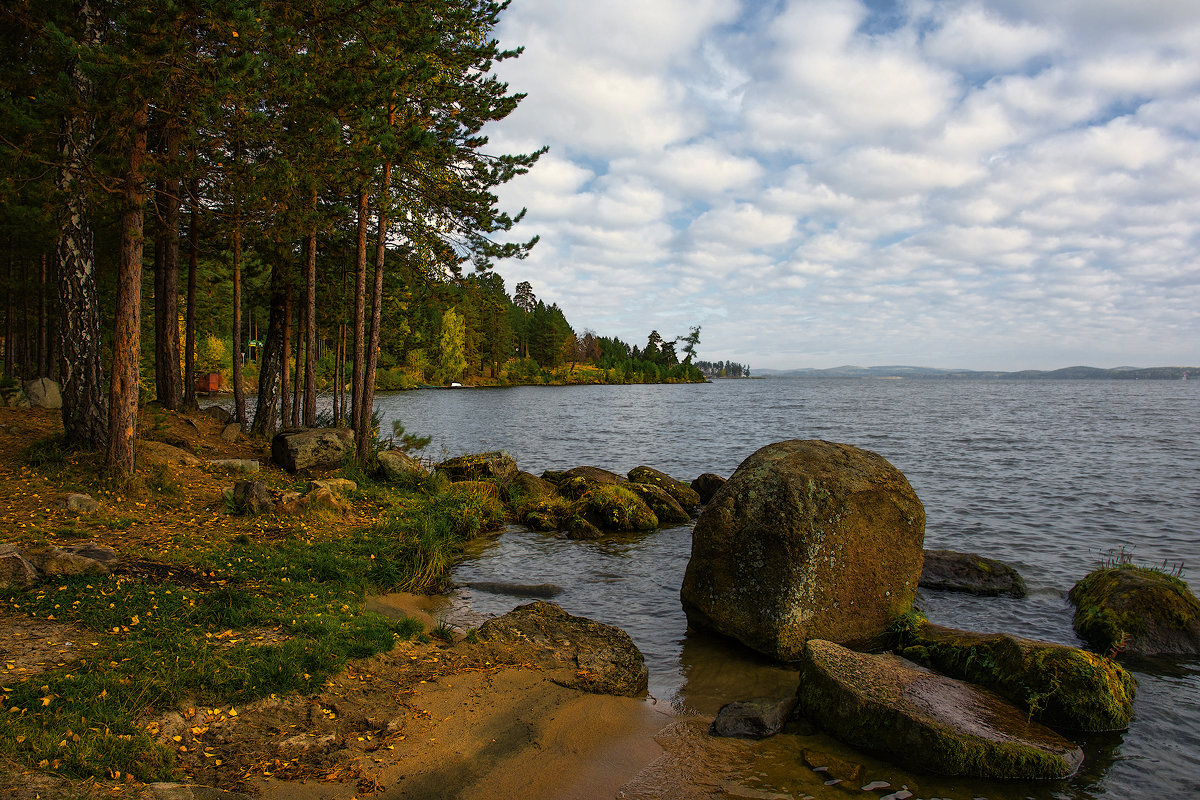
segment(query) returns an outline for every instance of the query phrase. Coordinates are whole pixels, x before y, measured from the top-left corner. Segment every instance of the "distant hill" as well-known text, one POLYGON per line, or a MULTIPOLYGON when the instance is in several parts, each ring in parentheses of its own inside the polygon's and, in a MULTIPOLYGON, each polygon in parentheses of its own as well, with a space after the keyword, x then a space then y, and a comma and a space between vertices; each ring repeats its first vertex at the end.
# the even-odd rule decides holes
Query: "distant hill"
POLYGON ((1107 369, 1083 366, 1077 366, 1048 371, 1026 370, 1013 372, 948 369, 908 366, 884 366, 862 367, 848 365, 824 369, 805 368, 788 370, 756 369, 755 374, 760 377, 815 378, 934 379, 1067 380, 1091 379, 1096 380, 1178 380, 1190 377, 1200 380, 1200 367, 1154 367, 1150 368, 1122 367, 1107 369))

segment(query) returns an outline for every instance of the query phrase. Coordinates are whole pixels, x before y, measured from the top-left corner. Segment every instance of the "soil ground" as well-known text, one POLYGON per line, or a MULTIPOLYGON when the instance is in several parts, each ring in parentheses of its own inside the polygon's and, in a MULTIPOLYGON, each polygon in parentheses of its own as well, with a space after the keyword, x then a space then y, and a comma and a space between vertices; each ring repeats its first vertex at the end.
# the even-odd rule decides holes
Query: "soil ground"
MULTIPOLYGON (((642 700, 594 695, 571 689, 571 670, 521 646, 462 642, 434 643, 401 642, 390 652, 353 663, 311 695, 268 698, 241 708, 181 707, 145 723, 177 756, 177 763, 191 783, 273 798, 537 798, 608 798, 663 753, 653 736, 673 720, 642 700)), ((89 520, 113 521, 88 530, 89 540, 123 553, 122 570, 153 580, 204 582, 208 576, 158 560, 187 536, 279 536, 279 523, 227 515, 221 491, 237 478, 212 466, 170 466, 170 476, 180 489, 169 507, 140 499, 136 490, 71 486, 82 470, 64 470, 65 477, 28 466, 27 447, 62 430, 59 411, 0 408, 0 544, 77 543, 83 515, 59 506, 69 491, 87 491, 101 503, 89 520)), ((74 661, 95 642, 95 632, 0 611, 0 665, 5 683, 27 680, 46 669, 74 661)), ((222 438, 223 425, 211 417, 142 409, 142 435, 173 444, 205 458, 251 458, 266 461, 265 445, 242 436, 222 438)), ((0 797, 151 797, 148 787, 116 781, 73 782, 11 764, 0 764, 0 797)), ((270 640, 274 631, 231 631, 231 638, 270 640)), ((270 468, 262 477, 281 486, 294 479, 270 468)), ((367 523, 352 512, 346 524, 367 523)), ((412 598, 413 613, 417 616, 421 598, 412 598)))

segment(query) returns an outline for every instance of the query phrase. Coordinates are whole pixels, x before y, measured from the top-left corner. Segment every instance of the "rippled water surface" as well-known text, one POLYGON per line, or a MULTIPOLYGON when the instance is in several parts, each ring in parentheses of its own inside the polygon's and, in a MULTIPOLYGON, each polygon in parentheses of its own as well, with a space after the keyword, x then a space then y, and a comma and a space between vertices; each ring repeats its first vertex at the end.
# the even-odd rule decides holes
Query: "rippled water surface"
MULTIPOLYGON (((1015 564, 1026 579, 1031 595, 1021 601, 925 592, 920 603, 932 620, 967 629, 998 630, 1077 645, 1064 593, 1106 553, 1122 547, 1143 563, 1194 566, 1200 563, 1200 437, 1200 382, 1040 381, 903 381, 766 379, 681 386, 559 387, 409 392, 379 398, 385 432, 397 418, 409 432, 432 435, 439 456, 503 448, 531 473, 590 464, 621 472, 645 463, 687 481, 705 471, 728 476, 747 455, 776 440, 817 438, 853 444, 882 454, 908 477, 927 511, 926 546, 979 552, 1015 564)), ((515 528, 487 544, 456 573, 457 580, 560 584, 565 592, 557 599, 567 610, 624 627, 648 656, 652 695, 683 713, 713 714, 722 703, 755 695, 786 694, 795 683, 791 672, 726 643, 689 632, 677 596, 690 548, 690 528, 682 527, 631 539, 575 543, 515 528)), ((1200 664, 1135 664, 1140 687, 1131 730, 1083 742, 1089 759, 1075 780, 1050 784, 967 784, 880 774, 885 781, 920 780, 920 796, 1012 798, 1152 797, 1200 793, 1200 664)), ((746 750, 725 782, 727 796, 833 796, 794 755, 797 737, 786 735, 746 750)), ((522 600, 475 590, 463 592, 475 612, 499 615, 522 600)))

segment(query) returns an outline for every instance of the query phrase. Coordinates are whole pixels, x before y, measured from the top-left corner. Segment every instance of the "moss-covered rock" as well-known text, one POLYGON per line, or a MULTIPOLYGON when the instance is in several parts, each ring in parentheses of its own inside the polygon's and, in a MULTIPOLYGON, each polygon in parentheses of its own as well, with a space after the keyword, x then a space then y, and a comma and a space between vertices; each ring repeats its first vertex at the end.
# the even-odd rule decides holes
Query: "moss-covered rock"
POLYGON ((453 482, 464 481, 494 480, 503 483, 515 477, 519 471, 515 459, 510 455, 501 451, 494 451, 484 453, 459 456, 446 460, 437 466, 453 482))
POLYGON ((748 457, 703 511, 693 533, 692 551, 680 595, 690 623, 736 638, 756 650, 784 661, 799 659, 806 639, 820 638, 866 648, 883 643, 894 618, 910 610, 921 568, 925 516, 923 506, 902 474, 879 455, 847 445, 820 441, 789 441, 767 446, 748 457))
POLYGON ((601 530, 609 532, 626 532, 652 530, 658 526, 659 522, 655 514, 638 495, 622 486, 601 484, 593 486, 579 501, 578 510, 581 516, 601 530))
POLYGON ((689 515, 695 512, 700 503, 700 495, 688 485, 658 470, 645 466, 640 466, 635 468, 628 473, 629 482, 634 483, 655 486, 667 492, 689 515))
POLYGON ((1027 719, 1026 714, 988 690, 934 673, 897 656, 857 653, 828 641, 808 640, 800 668, 799 711, 810 720, 853 747, 881 755, 905 767, 944 775, 1010 779, 1062 779, 1075 773, 1083 760, 1082 750, 1050 729, 1027 719))
POLYGON ((919 584, 921 588, 963 592, 983 596, 1009 595, 1015 597, 1023 597, 1027 594, 1024 582, 1017 570, 1009 564, 976 554, 945 550, 926 550, 919 584))
POLYGON ((1131 674, 1112 660, 1069 646, 1041 642, 1005 634, 984 634, 957 630, 928 623, 917 615, 910 615, 900 627, 900 655, 949 675, 987 687, 1024 709, 1030 717, 1056 729, 1091 731, 1121 730, 1129 726, 1137 683, 1131 674))
POLYGON ((631 482, 624 485, 625 488, 638 495, 650 508, 655 514, 660 525, 673 525, 687 522, 690 518, 689 513, 676 501, 674 497, 658 486, 648 484, 631 482))
POLYGON ((1092 647, 1101 652, 1121 652, 1142 656, 1171 655, 1200 655, 1200 603, 1183 580, 1156 570, 1128 564, 1093 571, 1071 589, 1069 597, 1076 607, 1073 621, 1075 630, 1092 647))

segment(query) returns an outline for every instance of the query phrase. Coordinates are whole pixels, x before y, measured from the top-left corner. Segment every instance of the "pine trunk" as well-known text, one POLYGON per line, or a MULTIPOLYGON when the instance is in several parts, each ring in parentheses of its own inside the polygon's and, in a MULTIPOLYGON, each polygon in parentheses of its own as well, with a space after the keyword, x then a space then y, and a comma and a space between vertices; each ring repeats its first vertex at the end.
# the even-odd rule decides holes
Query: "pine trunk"
POLYGON ((370 429, 373 413, 374 395, 382 317, 382 302, 387 231, 387 207, 392 166, 388 162, 384 167, 379 203, 377 238, 376 243, 374 281, 372 297, 372 314, 369 340, 367 349, 361 412, 362 429, 356 429, 356 450, 360 464, 365 464, 370 454, 371 435, 370 429))
POLYGON ((191 410, 198 409, 198 401, 196 391, 195 356, 195 311, 198 263, 198 227, 197 186, 193 183, 190 191, 189 240, 189 256, 185 327, 184 382, 184 408, 191 410))
MULTIPOLYGON (((155 272, 155 366, 157 400, 169 409, 178 410, 183 406, 183 390, 180 372, 180 358, 178 312, 180 181, 175 177, 164 182, 159 199, 164 228, 161 247, 156 247, 155 272)), ((168 128, 164 141, 165 155, 168 160, 174 158, 176 135, 168 128)))
POLYGON ((286 310, 285 293, 280 285, 281 281, 278 270, 273 270, 270 309, 266 337, 258 359, 259 369, 258 391, 254 421, 251 430, 253 434, 269 438, 278 430, 278 419, 283 376, 286 372, 286 365, 283 359, 285 338, 284 331, 286 310))
POLYGON ((241 277, 242 237, 240 221, 235 221, 235 229, 233 235, 233 297, 232 368, 234 399, 234 416, 236 421, 244 426, 246 421, 246 406, 243 382, 242 355, 242 318, 241 307, 242 284, 241 277))
POLYGON ((304 324, 305 337, 304 400, 303 425, 308 428, 316 425, 316 375, 317 345, 315 285, 316 287, 316 231, 312 230, 307 238, 306 247, 305 297, 304 324))
POLYGON ((364 420, 362 402, 364 395, 363 385, 365 372, 365 305, 368 222, 368 191, 364 188, 360 191, 358 206, 357 243, 356 249, 353 336, 354 357, 352 379, 351 410, 351 425, 358 438, 369 425, 369 417, 364 420))
POLYGON ((139 388, 140 326, 145 190, 143 170, 146 155, 148 110, 144 104, 135 111, 132 119, 124 188, 121 230, 121 252, 118 272, 113 349, 112 382, 109 413, 109 436, 106 466, 117 473, 132 474, 135 467, 135 447, 139 388))
MULTIPOLYGON (((284 297, 282 339, 282 360, 280 380, 280 416, 282 425, 288 425, 291 414, 291 398, 289 392, 289 372, 291 357, 291 323, 293 300, 293 288, 290 279, 284 291, 284 297)), ((270 335, 270 326, 267 334, 270 335)))

